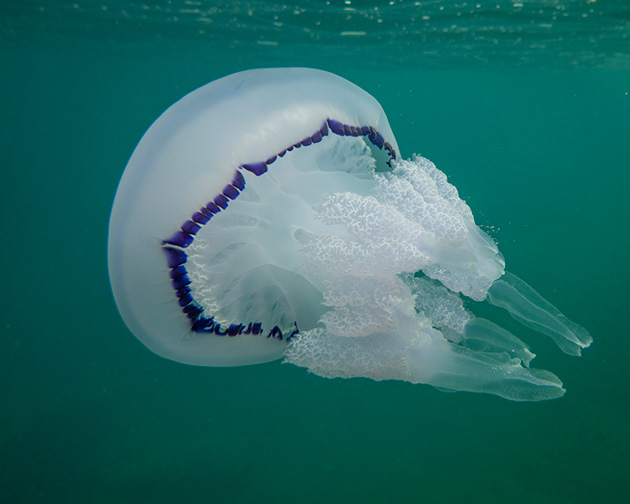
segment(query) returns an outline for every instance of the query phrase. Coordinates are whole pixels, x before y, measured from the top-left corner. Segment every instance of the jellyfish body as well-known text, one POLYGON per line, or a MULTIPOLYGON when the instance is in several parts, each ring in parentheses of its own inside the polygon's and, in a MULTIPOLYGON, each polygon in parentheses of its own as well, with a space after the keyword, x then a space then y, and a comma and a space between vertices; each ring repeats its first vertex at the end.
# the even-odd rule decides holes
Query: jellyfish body
POLYGON ((116 303, 128 327, 148 348, 167 358, 195 365, 228 366, 251 364, 282 358, 322 376, 404 380, 451 389, 493 393, 513 400, 542 400, 564 394, 560 380, 550 372, 527 368, 533 355, 520 339, 492 323, 475 317, 464 307, 462 296, 507 308, 517 320, 552 337, 565 352, 576 354, 591 341, 587 331, 570 321, 521 280, 504 272, 504 260, 493 240, 475 225, 473 214, 444 175, 427 159, 402 160, 386 116, 376 99, 353 84, 328 72, 301 68, 251 70, 225 77, 194 91, 169 108, 146 132, 125 169, 113 206, 109 236, 109 272, 116 303))

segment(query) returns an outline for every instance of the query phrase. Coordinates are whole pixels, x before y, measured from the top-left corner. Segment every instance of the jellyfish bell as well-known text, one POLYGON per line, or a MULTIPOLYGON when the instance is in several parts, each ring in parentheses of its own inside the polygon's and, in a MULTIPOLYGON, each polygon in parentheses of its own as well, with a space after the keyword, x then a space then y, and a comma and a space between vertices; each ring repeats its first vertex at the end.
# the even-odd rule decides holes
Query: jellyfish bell
POLYGON ((376 148, 395 153, 398 148, 384 113, 376 100, 350 82, 325 72, 306 69, 277 69, 243 72, 220 79, 192 92, 168 109, 146 132, 133 154, 121 179, 112 211, 109 240, 109 271, 115 299, 126 324, 143 343, 160 355, 191 364, 227 366, 265 362, 282 356, 293 331, 314 326, 321 311, 321 295, 305 277, 296 272, 299 242, 295 238, 298 228, 313 232, 320 230, 312 207, 335 186, 367 192, 373 160, 363 140, 338 142, 328 137, 355 139, 365 134, 376 148))
POLYGON ((189 94, 169 108, 145 133, 124 171, 113 206, 109 232, 109 272, 116 304, 128 328, 152 351, 167 358, 194 365, 231 366, 259 363, 281 358, 323 376, 405 380, 450 389, 493 393, 514 400, 542 400, 563 395, 562 382, 550 372, 528 368, 533 355, 522 341, 492 322, 477 318, 464 307, 462 296, 505 307, 518 321, 553 338, 565 352, 576 354, 591 342, 589 333, 569 320, 520 279, 505 273, 505 262, 493 240, 476 226, 471 210, 435 165, 422 157, 403 160, 383 109, 372 96, 343 78, 318 70, 299 68, 249 70, 224 77, 189 94))

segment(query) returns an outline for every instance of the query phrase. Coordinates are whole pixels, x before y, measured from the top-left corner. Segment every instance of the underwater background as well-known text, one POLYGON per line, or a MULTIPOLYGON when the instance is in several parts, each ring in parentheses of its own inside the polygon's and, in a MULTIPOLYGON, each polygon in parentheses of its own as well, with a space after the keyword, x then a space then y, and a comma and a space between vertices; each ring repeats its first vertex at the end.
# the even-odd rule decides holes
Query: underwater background
POLYGON ((330 502, 359 503, 389 502, 553 504, 630 501, 627 478, 630 463, 630 355, 628 335, 630 144, 630 5, 626 0, 450 1, 310 1, 306 2, 170 0, 155 1, 24 1, 0 3, 0 224, 3 268, 0 298, 0 501, 4 503, 330 502), (235 71, 266 66, 310 66, 339 74, 373 94, 384 107, 404 157, 419 153, 436 163, 470 206, 478 224, 497 241, 509 269, 593 335, 594 342, 579 359, 565 355, 550 340, 527 329, 496 309, 469 304, 527 341, 538 356, 531 366, 551 370, 561 378, 568 393, 561 399, 538 403, 515 403, 490 395, 440 392, 431 387, 394 381, 324 379, 280 362, 237 368, 197 368, 162 359, 143 347, 121 322, 109 287, 106 252, 109 213, 119 179, 133 149, 151 123, 173 102, 201 85, 235 71))

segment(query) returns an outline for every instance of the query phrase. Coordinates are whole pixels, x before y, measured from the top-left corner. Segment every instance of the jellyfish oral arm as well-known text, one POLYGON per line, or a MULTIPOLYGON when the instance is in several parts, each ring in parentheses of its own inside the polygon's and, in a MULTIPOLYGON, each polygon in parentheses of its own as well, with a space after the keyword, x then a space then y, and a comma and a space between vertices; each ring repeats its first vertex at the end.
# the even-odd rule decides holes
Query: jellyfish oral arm
POLYGON ((488 292, 488 301, 507 310, 513 317, 527 327, 551 337, 561 350, 568 354, 578 356, 583 348, 587 348, 592 342, 592 337, 584 328, 573 322, 566 317, 525 282, 513 274, 506 272, 504 276, 493 283, 488 292))

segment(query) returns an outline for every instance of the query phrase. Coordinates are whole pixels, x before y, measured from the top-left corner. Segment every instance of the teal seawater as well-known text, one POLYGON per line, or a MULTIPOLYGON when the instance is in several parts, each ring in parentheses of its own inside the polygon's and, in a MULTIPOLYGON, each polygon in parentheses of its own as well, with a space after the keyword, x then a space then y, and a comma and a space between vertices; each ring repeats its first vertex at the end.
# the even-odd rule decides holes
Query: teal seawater
MULTIPOLYGON (((183 37, 164 14, 148 21, 91 3, 89 20, 67 16, 79 8, 63 1, 40 16, 35 4, 26 1, 24 10, 1 7, 0 84, 2 284, 0 292, 0 501, 10 503, 103 503, 222 502, 379 503, 383 502, 557 504, 628 501, 627 472, 630 465, 629 349, 627 340, 630 160, 630 53, 627 41, 597 20, 580 27, 584 36, 609 41, 588 59, 583 46, 557 41, 538 57, 513 46, 498 56, 479 41, 453 41, 441 60, 432 50, 423 58, 391 22, 385 49, 364 25, 339 24, 367 35, 345 35, 351 42, 299 38, 299 45, 260 43, 260 31, 247 28, 275 18, 275 4, 256 3, 253 25, 204 23, 210 36, 183 37), (523 337, 538 355, 531 365, 557 372, 568 392, 562 399, 540 403, 516 403, 481 394, 445 394, 427 386, 365 380, 327 380, 279 363, 237 368, 198 368, 167 361, 152 354, 129 333, 118 314, 109 287, 106 262, 107 222, 118 180, 135 145, 155 118, 180 96, 216 78, 246 68, 289 64, 321 68, 340 74, 372 93, 386 110, 404 157, 420 152, 445 172, 471 207, 478 223, 496 239, 511 271, 527 281, 568 316, 591 331, 595 343, 579 359, 564 355, 549 341, 493 310, 490 316, 523 337)), ((299 24, 278 26, 277 38, 282 41, 319 24, 302 18, 299 24)), ((332 3, 331 19, 347 14, 342 3, 332 3)), ((188 2, 188 8, 203 8, 208 2, 188 2)), ((629 23, 625 10, 616 20, 629 23)))

